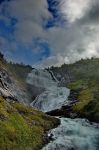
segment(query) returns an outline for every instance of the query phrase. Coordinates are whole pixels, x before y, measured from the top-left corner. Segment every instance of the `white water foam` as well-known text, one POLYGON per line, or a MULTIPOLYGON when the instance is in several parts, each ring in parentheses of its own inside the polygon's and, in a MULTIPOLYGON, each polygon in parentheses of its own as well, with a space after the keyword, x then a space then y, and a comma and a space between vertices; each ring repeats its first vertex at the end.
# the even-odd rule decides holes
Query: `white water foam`
POLYGON ((95 124, 91 125, 88 121, 89 120, 83 119, 75 119, 65 118, 61 118, 61 125, 59 127, 52 130, 51 130, 49 134, 52 134, 54 140, 47 145, 41 150, 99 150, 99 124, 95 124))
POLYGON ((37 86, 35 87, 40 87, 45 89, 43 93, 42 93, 38 96, 36 98, 31 104, 31 106, 32 106, 44 112, 46 112, 57 109, 60 109, 63 105, 68 103, 68 97, 70 93, 70 90, 64 87, 60 87, 58 86, 58 82, 56 78, 53 73, 53 72, 45 70, 39 70, 33 69, 33 70, 29 75, 27 81, 28 83, 37 86))

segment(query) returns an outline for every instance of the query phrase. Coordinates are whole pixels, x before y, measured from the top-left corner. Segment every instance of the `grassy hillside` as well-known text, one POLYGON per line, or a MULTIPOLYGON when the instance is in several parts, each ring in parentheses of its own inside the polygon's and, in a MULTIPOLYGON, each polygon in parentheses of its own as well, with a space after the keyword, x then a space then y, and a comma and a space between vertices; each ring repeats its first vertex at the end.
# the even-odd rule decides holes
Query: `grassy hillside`
POLYGON ((72 90, 76 91, 79 93, 77 98, 78 102, 73 106, 73 112, 75 112, 81 117, 86 117, 91 120, 99 122, 99 58, 93 58, 91 59, 81 60, 73 64, 65 64, 60 67, 52 67, 53 72, 54 72, 57 77, 61 81, 63 85, 71 89, 72 90), (61 80, 62 79, 64 80, 61 80))
POLYGON ((8 102, 4 99, 1 96, 0 99, 0 150, 20 150, 24 149, 25 150, 38 150, 42 147, 45 142, 46 144, 45 132, 59 124, 58 123, 60 122, 56 119, 48 116, 43 113, 37 111, 32 109, 32 108, 19 103, 14 102, 8 102))
POLYGON ((60 67, 53 67, 51 68, 54 72, 57 77, 57 74, 61 75, 62 78, 63 76, 66 82, 67 80, 69 84, 69 82, 71 83, 72 81, 81 80, 81 79, 84 80, 89 80, 87 79, 91 80, 91 79, 99 82, 99 58, 91 58, 93 59, 89 59, 83 60, 83 59, 73 64, 65 64, 60 67))
MULTIPOLYGON (((0 98, 0 150, 37 150, 41 149, 48 140, 46 136, 46 132, 51 129, 55 127, 59 124, 59 120, 49 116, 43 113, 33 109, 32 107, 16 102, 9 98, 10 97, 4 99, 5 96, 3 94, 3 98, 1 95, 0 98)), ((15 82, 14 81, 18 82, 18 85, 16 87, 16 88, 20 88, 20 86, 22 86, 22 91, 26 85, 26 79, 27 75, 32 69, 32 67, 24 65, 25 64, 14 64, 6 62, 6 60, 2 56, 4 55, 0 55, 0 68, 1 74, 4 74, 3 71, 8 75, 6 79, 2 77, 0 77, 0 82, 4 82, 6 83, 8 81, 3 81, 3 79, 7 80, 11 78, 11 82, 15 82)), ((0 88, 5 89, 4 85, 3 87, 1 86, 0 88)), ((8 86, 6 90, 9 90, 8 86)), ((24 96, 23 94, 23 98, 25 98, 24 96)), ((20 99, 17 100, 20 101, 20 99)))
POLYGON ((99 122, 99 85, 98 81, 92 80, 92 79, 88 81, 79 80, 74 82, 69 85, 70 89, 78 91, 76 90, 79 90, 79 94, 77 99, 78 101, 73 107, 73 112, 76 112, 79 116, 86 117, 91 120, 94 121, 99 122))

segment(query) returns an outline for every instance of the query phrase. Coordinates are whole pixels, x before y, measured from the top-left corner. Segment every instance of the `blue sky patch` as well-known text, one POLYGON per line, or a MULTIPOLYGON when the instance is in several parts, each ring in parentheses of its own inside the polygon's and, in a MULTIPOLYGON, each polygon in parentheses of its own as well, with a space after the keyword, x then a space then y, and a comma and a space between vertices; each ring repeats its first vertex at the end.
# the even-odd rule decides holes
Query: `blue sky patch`
POLYGON ((48 2, 48 9, 52 15, 53 15, 54 19, 58 17, 59 16, 58 12, 59 14, 58 9, 59 2, 56 0, 47 0, 48 2))
POLYGON ((5 21, 1 19, 0 22, 0 36, 1 36, 9 40, 13 40, 14 36, 13 36, 15 29, 15 25, 17 21, 16 19, 12 18, 11 20, 10 18, 10 23, 8 26, 5 21))
POLYGON ((20 60, 26 64, 30 64, 31 65, 41 61, 44 59, 49 57, 50 55, 50 48, 47 42, 40 40, 36 39, 36 41, 35 39, 31 45, 24 45, 17 43, 17 47, 16 50, 12 50, 11 52, 11 49, 9 55, 8 53, 10 60, 12 60, 16 62, 20 62, 20 60))
POLYGON ((0 0, 0 4, 5 1, 11 1, 9 0, 0 0))
POLYGON ((60 1, 58 0, 47 0, 48 4, 48 11, 52 14, 53 18, 52 20, 52 18, 46 21, 45 28, 46 29, 53 28, 51 27, 57 26, 55 27, 59 26, 63 26, 64 24, 65 22, 66 24, 66 20, 64 20, 63 16, 60 11, 59 7, 60 1))

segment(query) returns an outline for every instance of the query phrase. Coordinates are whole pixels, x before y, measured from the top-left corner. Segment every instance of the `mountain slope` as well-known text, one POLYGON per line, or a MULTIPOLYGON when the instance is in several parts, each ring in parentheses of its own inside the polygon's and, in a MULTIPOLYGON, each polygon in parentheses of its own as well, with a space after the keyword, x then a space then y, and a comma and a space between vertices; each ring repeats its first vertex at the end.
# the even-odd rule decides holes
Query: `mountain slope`
MULTIPOLYGON (((69 97, 71 101, 75 101, 77 102, 73 104, 71 110, 72 113, 76 113, 78 117, 85 117, 93 121, 99 122, 99 58, 93 58, 91 59, 81 60, 73 64, 65 64, 60 67, 53 67, 51 68, 58 80, 60 80, 60 84, 67 87, 71 89, 71 93, 70 97, 69 97), (76 97, 74 96, 77 95, 76 97)), ((64 111, 65 117, 67 112, 65 108, 64 107, 63 113, 64 111)))
POLYGON ((0 98, 0 150, 22 150, 24 147, 24 150, 32 150, 39 149, 47 142, 47 138, 45 137, 46 133, 49 129, 53 128, 59 124, 59 121, 56 119, 48 116, 41 112, 34 110, 30 107, 16 102, 9 102, 3 98, 1 96, 0 98))
POLYGON ((0 59, 0 150, 39 150, 43 145, 47 143, 49 139, 47 138, 46 133, 49 130, 55 127, 59 124, 59 120, 49 116, 43 113, 33 109, 33 108, 27 105, 31 100, 32 102, 32 98, 33 90, 32 92, 28 91, 28 86, 26 82, 26 77, 29 72, 32 68, 29 66, 25 66, 21 64, 15 64, 7 63, 4 59, 0 59))

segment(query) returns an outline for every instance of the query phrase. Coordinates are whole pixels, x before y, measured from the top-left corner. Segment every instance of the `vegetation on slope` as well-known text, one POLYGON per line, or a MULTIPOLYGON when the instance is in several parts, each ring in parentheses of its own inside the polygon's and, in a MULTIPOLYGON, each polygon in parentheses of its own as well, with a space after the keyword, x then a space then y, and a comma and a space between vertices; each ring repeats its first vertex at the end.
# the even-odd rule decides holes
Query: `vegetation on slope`
POLYGON ((7 70, 12 77, 16 80, 20 82, 21 84, 25 84, 24 83, 26 80, 26 78, 29 72, 30 73, 32 69, 33 68, 29 65, 25 65, 22 63, 18 64, 18 63, 7 62, 4 57, 2 53, 0 53, 0 67, 7 70))
POLYGON ((91 58, 93 59, 89 59, 83 60, 83 59, 73 64, 65 64, 60 67, 52 67, 53 72, 54 72, 57 77, 61 81, 63 85, 68 87, 69 88, 73 91, 78 93, 78 96, 77 101, 75 105, 73 105, 73 109, 72 107, 73 112, 77 113, 79 117, 85 117, 93 121, 99 122, 99 58, 91 58), (63 82, 62 80, 63 78, 63 82))
POLYGON ((77 97, 78 102, 73 106, 73 111, 77 113, 78 115, 82 117, 86 117, 92 121, 94 121, 99 122, 99 86, 98 82, 90 80, 92 81, 88 82, 90 81, 76 81, 70 84, 70 89, 78 91, 77 90, 79 91, 78 98, 77 97))
MULTIPOLYGON (((49 116, 43 113, 33 109, 32 107, 13 101, 10 97, 4 99, 5 96, 3 94, 3 98, 1 95, 0 98, 0 150, 37 150, 41 149, 44 144, 49 141, 48 140, 46 134, 47 131, 55 127, 59 124, 59 120, 49 116)), ((14 81, 18 82, 18 86, 15 87, 17 88, 21 86, 23 91, 26 84, 26 79, 27 75, 32 69, 32 67, 24 65, 25 64, 14 64, 10 62, 10 63, 5 60, 3 55, 1 53, 0 56, 0 71, 5 70, 5 71, 8 75, 9 79, 10 77, 13 83, 14 81)), ((6 90, 10 90, 8 86, 6 90)), ((2 83, 3 78, 0 78, 2 83)), ((2 87, 0 88, 4 88, 6 87, 2 87)), ((17 100, 20 101, 20 99, 17 100)))
POLYGON ((28 106, 26 106, 22 104, 14 102, 7 102, 4 98, 0 97, 0 150, 23 150, 21 149, 27 150, 31 150, 40 149, 46 141, 45 135, 46 131, 47 131, 52 128, 59 124, 59 121, 56 119, 48 116, 41 112, 39 112, 28 106))

